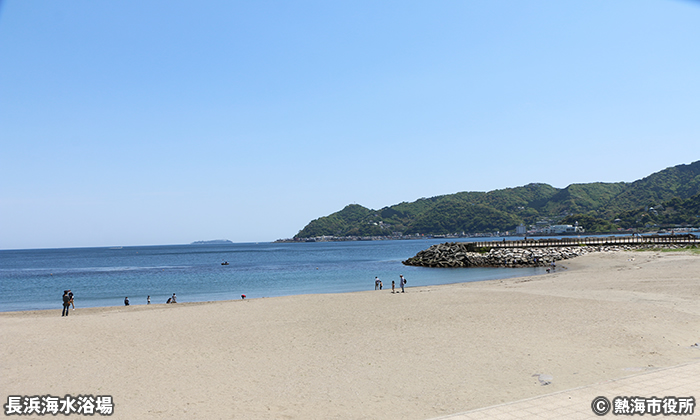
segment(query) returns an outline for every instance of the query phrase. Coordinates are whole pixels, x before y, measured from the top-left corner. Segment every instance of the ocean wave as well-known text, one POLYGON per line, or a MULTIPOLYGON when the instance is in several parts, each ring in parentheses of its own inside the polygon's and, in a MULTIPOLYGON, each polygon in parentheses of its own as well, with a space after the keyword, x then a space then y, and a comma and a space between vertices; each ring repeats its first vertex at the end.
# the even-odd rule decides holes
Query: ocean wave
POLYGON ((34 274, 38 275, 45 274, 60 274, 83 273, 97 273, 114 272, 137 271, 179 270, 190 269, 194 267, 190 266, 148 266, 144 267, 134 266, 120 266, 116 267, 85 267, 63 268, 33 268, 11 269, 0 269, 0 274, 6 275, 7 274, 17 273, 26 274, 34 274))

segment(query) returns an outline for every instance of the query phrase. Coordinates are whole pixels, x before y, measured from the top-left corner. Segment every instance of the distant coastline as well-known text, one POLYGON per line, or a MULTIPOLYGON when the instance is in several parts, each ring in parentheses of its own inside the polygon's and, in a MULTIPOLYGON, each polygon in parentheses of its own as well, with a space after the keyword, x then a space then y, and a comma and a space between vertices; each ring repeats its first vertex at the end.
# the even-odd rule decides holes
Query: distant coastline
POLYGON ((632 229, 597 232, 583 232, 537 233, 518 234, 511 232, 495 232, 464 234, 442 234, 375 236, 334 236, 298 237, 283 239, 277 239, 273 243, 290 243, 323 242, 368 241, 406 240, 437 239, 489 238, 531 238, 540 237, 544 238, 549 237, 553 238, 564 237, 592 237, 610 235, 616 236, 641 235, 696 234, 700 232, 700 228, 679 227, 670 230, 664 229, 632 229))
POLYGON ((191 245, 216 245, 229 244, 233 244, 233 242, 229 240, 225 239, 217 239, 219 240, 214 240, 198 241, 192 242, 191 245))
MULTIPOLYGON (((617 231, 615 232, 595 232, 583 234, 577 233, 542 234, 529 234, 525 235, 506 232, 481 233, 469 234, 437 234, 389 236, 323 236, 303 238, 299 237, 275 240, 274 243, 293 243, 316 242, 333 242, 356 241, 376 241, 399 240, 445 239, 478 238, 491 238, 495 237, 502 238, 545 237, 590 236, 632 234, 633 232, 624 231, 624 232, 617 231)), ((653 233, 657 231, 650 231, 642 233, 653 233)))

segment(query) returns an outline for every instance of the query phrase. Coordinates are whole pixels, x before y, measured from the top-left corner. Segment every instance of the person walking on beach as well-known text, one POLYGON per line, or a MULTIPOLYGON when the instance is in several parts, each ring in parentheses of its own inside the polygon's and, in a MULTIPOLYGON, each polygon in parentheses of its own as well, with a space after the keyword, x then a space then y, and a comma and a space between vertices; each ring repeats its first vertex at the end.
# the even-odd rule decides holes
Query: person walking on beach
POLYGON ((69 316, 70 304, 69 290, 64 290, 63 298, 63 305, 62 316, 69 316))
POLYGON ((395 293, 395 281, 392 280, 392 294, 395 293))
POLYGON ((130 305, 129 300, 129 298, 127 297, 125 297, 124 302, 125 306, 129 306, 130 305))
POLYGON ((400 274, 400 280, 401 292, 404 293, 404 287, 406 283, 406 281, 402 274, 401 276, 400 274))
POLYGON ((379 288, 380 281, 377 276, 376 278, 375 276, 375 290, 378 290, 379 288))
POLYGON ((151 303, 150 295, 148 295, 147 298, 147 305, 150 305, 151 303))

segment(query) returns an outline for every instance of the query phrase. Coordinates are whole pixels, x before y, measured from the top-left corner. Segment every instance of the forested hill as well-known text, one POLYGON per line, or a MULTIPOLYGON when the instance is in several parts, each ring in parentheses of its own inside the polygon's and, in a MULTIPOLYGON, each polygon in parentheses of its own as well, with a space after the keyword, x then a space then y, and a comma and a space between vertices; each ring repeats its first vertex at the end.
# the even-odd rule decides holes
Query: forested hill
POLYGON ((608 232, 623 228, 639 228, 655 226, 700 225, 700 160, 690 164, 671 167, 633 182, 572 184, 561 190, 546 184, 534 183, 519 187, 485 192, 465 192, 420 199, 410 203, 406 202, 375 210, 358 205, 349 205, 340 211, 312 221, 294 237, 305 238, 321 236, 390 236, 400 233, 404 235, 421 234, 427 235, 513 231, 517 225, 572 224, 577 221, 589 232, 608 232))

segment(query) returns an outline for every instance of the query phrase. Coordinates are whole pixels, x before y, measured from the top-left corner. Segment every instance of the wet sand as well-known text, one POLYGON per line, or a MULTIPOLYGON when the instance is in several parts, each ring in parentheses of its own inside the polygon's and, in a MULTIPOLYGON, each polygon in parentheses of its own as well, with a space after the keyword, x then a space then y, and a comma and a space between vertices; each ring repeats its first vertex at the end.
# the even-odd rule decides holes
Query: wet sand
POLYGON ((534 277, 427 287, 408 287, 405 293, 392 294, 390 290, 324 295, 310 295, 221 302, 80 309, 63 318, 59 310, 0 313, 0 397, 4 406, 9 395, 113 395, 115 418, 146 419, 187 418, 297 419, 425 419, 554 392, 700 359, 700 349, 690 346, 700 341, 700 256, 682 252, 621 252, 592 254, 560 263, 556 273, 534 277))

